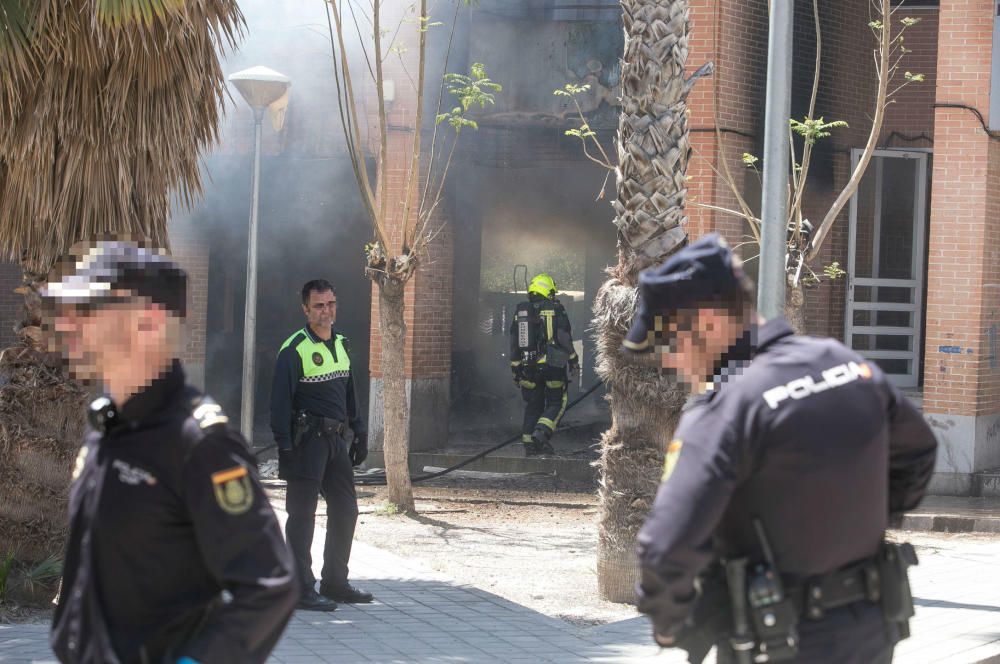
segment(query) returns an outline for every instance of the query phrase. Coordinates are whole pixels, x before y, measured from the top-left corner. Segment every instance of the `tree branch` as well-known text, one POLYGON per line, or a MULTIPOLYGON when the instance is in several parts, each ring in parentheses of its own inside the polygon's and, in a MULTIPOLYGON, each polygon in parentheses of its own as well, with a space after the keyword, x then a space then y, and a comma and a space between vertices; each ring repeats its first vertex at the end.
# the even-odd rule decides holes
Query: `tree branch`
MULTIPOLYGON (((409 236, 409 217, 412 205, 411 195, 419 172, 419 163, 423 117, 424 90, 426 61, 426 36, 428 27, 425 23, 429 22, 427 15, 427 0, 421 0, 420 16, 418 25, 419 43, 418 82, 416 88, 417 98, 414 137, 412 145, 412 151, 410 168, 407 178, 404 203, 403 221, 404 253, 416 239, 409 236)), ((419 207, 418 209, 418 221, 413 225, 415 230, 419 224, 419 207)))
MULTIPOLYGON (((380 4, 381 0, 374 0, 373 9, 375 77, 378 108, 379 135, 380 141, 378 164, 379 190, 378 217, 380 221, 384 222, 386 218, 388 189, 387 174, 388 145, 387 140, 387 120, 385 108, 385 101, 380 27, 381 11, 380 4)), ((387 245, 383 245, 387 261, 391 260, 391 248, 387 245)))
POLYGON ((818 254, 824 241, 837 217, 856 191, 873 154, 880 134, 884 118, 889 81, 888 57, 891 40, 891 23, 888 19, 890 10, 890 0, 881 0, 882 13, 883 19, 879 52, 881 63, 878 91, 872 128, 865 148, 850 180, 826 214, 818 228, 809 248, 806 260, 813 260, 818 254))
MULTIPOLYGON (((431 178, 434 170, 439 123, 435 122, 431 139, 431 145, 427 169, 418 210, 422 212, 424 208, 430 187, 431 178)), ((448 44, 446 51, 443 71, 447 73, 453 44, 453 40, 457 27, 458 16, 461 6, 461 2, 456 2, 455 12, 453 18, 448 44)), ((435 117, 440 116, 445 88, 445 83, 443 79, 439 88, 439 95, 436 108, 435 117)))
POLYGON ((349 121, 353 118, 353 127, 354 135, 353 140, 355 155, 355 175, 358 181, 364 204, 370 215, 373 225, 376 237, 384 248, 387 242, 386 234, 375 208, 375 197, 371 187, 361 148, 363 144, 361 138, 357 111, 356 98, 354 93, 343 35, 343 26, 341 13, 338 7, 334 4, 335 0, 328 0, 328 5, 332 12, 336 25, 336 35, 341 57, 341 63, 344 80, 346 97, 344 101, 349 121))

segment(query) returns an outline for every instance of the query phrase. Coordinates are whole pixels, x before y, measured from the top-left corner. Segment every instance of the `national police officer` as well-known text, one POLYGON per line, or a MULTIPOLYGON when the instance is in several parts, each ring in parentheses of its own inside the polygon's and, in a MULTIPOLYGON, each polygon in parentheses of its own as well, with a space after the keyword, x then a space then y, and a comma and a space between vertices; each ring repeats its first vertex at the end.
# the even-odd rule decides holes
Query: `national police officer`
POLYGON ((279 351, 274 374, 271 404, 271 426, 279 451, 279 473, 287 482, 286 507, 288 513, 286 536, 296 560, 302 591, 299 607, 308 610, 333 611, 337 603, 365 603, 373 601, 372 595, 348 583, 348 567, 358 512, 357 500, 353 480, 353 467, 362 463, 368 455, 366 425, 359 408, 349 353, 348 340, 335 329, 337 300, 336 291, 327 280, 314 280, 303 285, 300 302, 308 324, 288 338, 279 351), (313 538, 316 510, 320 494, 327 501, 327 527, 321 583, 317 594, 310 552, 313 538), (353 441, 349 447, 344 436, 349 427, 354 433, 353 441))
POLYGON ((535 276, 527 288, 529 300, 518 304, 510 329, 511 368, 515 384, 521 388, 525 408, 522 430, 522 441, 527 456, 554 452, 550 440, 566 408, 569 378, 576 376, 580 368, 574 348, 570 323, 564 307, 556 297, 557 291, 554 281, 547 273, 535 276))
POLYGON ((63 579, 51 635, 52 648, 62 662, 264 662, 277 641, 299 597, 292 559, 259 481, 254 460, 218 405, 187 384, 179 359, 186 298, 186 274, 163 252, 123 239, 77 245, 60 264, 42 292, 53 331, 75 377, 98 382, 107 393, 91 404, 89 428, 75 465, 69 503, 70 525, 63 579))
POLYGON ((625 341, 625 349, 644 356, 691 387, 694 394, 667 449, 663 480, 638 540, 641 568, 640 609, 651 616, 657 643, 685 647, 698 662, 714 641, 721 662, 785 661, 871 664, 890 661, 895 641, 905 636, 912 607, 905 567, 916 562, 911 546, 889 544, 883 540, 890 516, 915 507, 923 496, 934 466, 936 441, 924 418, 877 367, 835 340, 796 336, 781 318, 762 323, 755 314, 749 287, 738 261, 718 235, 708 235, 640 276, 640 311, 625 341))

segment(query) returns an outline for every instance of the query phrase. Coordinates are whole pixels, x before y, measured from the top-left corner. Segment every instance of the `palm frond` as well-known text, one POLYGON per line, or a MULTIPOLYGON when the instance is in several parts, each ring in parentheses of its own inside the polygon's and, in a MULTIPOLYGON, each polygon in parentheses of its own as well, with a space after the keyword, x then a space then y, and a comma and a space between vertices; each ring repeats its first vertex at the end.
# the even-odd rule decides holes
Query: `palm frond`
MULTIPOLYGON (((243 18, 235 0, 33 0, 28 42, 0 48, 0 259, 19 260, 44 269, 74 242, 97 233, 124 232, 140 234, 165 246, 171 196, 177 193, 182 204, 189 204, 201 191, 197 159, 216 140, 226 87, 217 51, 234 45, 242 34, 243 18)), ((4 7, 25 0, 0 0, 4 7)))

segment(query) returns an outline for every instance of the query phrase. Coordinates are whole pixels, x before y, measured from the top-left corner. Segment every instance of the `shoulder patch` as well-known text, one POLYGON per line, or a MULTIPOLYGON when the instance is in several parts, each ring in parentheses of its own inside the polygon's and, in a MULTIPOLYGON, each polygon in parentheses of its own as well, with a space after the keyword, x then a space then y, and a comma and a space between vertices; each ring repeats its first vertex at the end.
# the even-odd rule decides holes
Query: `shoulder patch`
POLYGON ((252 505, 254 499, 248 471, 244 466, 238 465, 231 468, 211 474, 211 479, 213 486, 213 490, 217 503, 222 510, 233 515, 239 515, 248 511, 252 505))
POLYGON ((216 403, 208 397, 202 397, 195 401, 192 416, 197 423, 200 429, 204 430, 217 425, 226 423, 229 421, 227 416, 223 412, 221 406, 216 403))

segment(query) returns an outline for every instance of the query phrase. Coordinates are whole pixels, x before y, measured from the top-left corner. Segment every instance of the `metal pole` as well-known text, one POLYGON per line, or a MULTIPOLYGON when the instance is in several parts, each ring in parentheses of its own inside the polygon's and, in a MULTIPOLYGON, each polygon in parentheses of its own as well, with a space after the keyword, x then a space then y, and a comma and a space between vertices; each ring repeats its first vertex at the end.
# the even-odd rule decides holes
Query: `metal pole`
POLYGON ((770 10, 763 171, 762 212, 762 230, 758 290, 758 311, 766 319, 784 315, 786 278, 785 273, 785 259, 787 248, 788 189, 790 162, 789 127, 792 69, 793 20, 794 8, 792 0, 771 0, 770 10))
POLYGON ((248 242, 247 277, 245 308, 241 416, 241 430, 244 437, 252 447, 254 400, 256 304, 257 284, 257 238, 262 126, 264 109, 254 108, 255 125, 254 163, 252 181, 252 194, 248 242))

